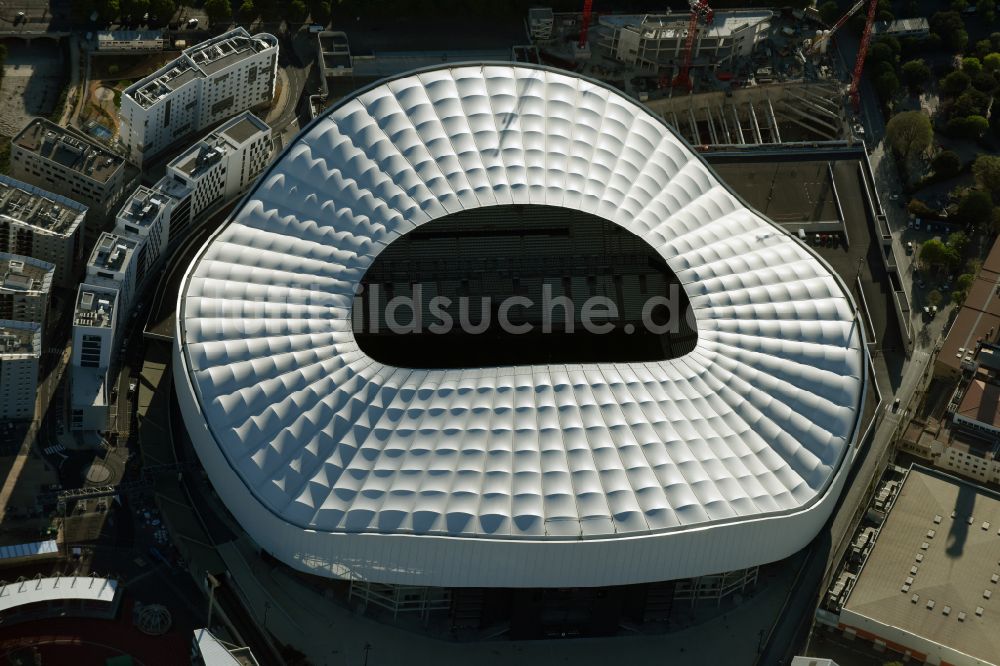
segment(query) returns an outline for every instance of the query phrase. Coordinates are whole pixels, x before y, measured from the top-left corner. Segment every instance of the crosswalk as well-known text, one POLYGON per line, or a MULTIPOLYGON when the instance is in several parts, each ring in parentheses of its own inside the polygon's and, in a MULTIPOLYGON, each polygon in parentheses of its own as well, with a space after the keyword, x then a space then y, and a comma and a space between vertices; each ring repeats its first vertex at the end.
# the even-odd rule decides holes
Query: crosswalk
POLYGON ((58 454, 62 455, 62 452, 65 451, 65 447, 60 444, 56 444, 43 449, 44 454, 49 455, 58 454))

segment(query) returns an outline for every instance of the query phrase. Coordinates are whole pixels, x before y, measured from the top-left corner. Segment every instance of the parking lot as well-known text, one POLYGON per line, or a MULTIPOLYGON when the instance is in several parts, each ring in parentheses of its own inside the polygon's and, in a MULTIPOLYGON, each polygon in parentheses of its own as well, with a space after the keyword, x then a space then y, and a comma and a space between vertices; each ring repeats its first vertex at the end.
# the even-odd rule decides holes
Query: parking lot
POLYGON ((13 137, 33 116, 46 116, 52 112, 66 83, 67 75, 61 47, 51 39, 34 40, 29 46, 20 40, 4 40, 8 52, 4 67, 4 75, 0 88, 0 134, 13 137))

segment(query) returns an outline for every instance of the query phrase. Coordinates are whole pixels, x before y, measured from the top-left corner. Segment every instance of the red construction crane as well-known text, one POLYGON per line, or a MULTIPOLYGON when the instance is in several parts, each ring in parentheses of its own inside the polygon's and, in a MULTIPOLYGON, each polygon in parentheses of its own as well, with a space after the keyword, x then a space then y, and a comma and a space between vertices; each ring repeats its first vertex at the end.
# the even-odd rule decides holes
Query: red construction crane
POLYGON ((849 94, 855 113, 860 112, 860 97, 859 90, 860 82, 868 49, 870 44, 874 20, 878 3, 878 0, 870 0, 866 21, 853 71, 849 94))
POLYGON ((580 33, 579 36, 578 46, 581 50, 587 46, 587 39, 589 27, 591 19, 591 13, 593 0, 585 0, 583 10, 580 33))
POLYGON ((689 75, 694 43, 698 28, 699 19, 703 20, 705 24, 710 25, 714 19, 714 11, 708 4, 707 0, 689 0, 691 13, 681 68, 679 72, 673 81, 673 86, 678 87, 682 86, 690 90, 692 86, 689 75))

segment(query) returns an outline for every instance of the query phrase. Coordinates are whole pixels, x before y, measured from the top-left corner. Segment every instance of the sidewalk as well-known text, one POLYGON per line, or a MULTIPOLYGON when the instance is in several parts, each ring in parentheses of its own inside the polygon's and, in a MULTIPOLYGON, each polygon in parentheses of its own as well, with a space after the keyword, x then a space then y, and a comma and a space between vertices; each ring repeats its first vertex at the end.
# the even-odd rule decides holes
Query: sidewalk
POLYGON ((503 665, 538 666, 561 663, 607 665, 627 654, 633 663, 668 663, 672 666, 700 666, 711 664, 737 666, 754 664, 761 629, 766 631, 783 604, 797 567, 788 567, 768 585, 759 587, 756 595, 727 614, 708 622, 664 635, 540 641, 506 641, 461 643, 438 640, 365 618, 316 593, 278 569, 272 570, 261 562, 245 536, 218 549, 239 589, 243 592, 257 620, 262 625, 267 610, 267 628, 281 643, 288 643, 303 651, 315 666, 344 666, 362 663, 366 643, 371 645, 368 663, 373 666, 408 663, 465 666, 471 663, 481 666, 503 665))

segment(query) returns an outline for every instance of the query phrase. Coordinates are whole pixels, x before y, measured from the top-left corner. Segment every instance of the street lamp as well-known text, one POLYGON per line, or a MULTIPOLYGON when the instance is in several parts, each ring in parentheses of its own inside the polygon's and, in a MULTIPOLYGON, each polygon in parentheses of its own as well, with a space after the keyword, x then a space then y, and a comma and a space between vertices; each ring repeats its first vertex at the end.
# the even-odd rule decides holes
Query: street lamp
POLYGON ((363 666, 368 666, 368 654, 372 647, 370 643, 366 642, 363 649, 364 658, 363 661, 363 666))

